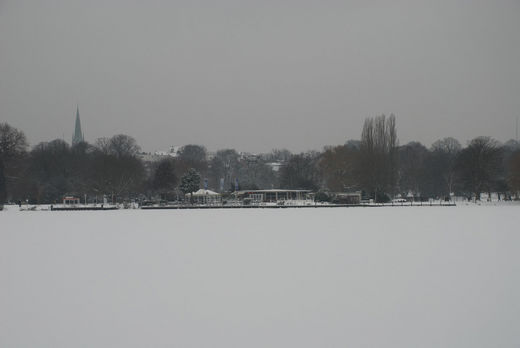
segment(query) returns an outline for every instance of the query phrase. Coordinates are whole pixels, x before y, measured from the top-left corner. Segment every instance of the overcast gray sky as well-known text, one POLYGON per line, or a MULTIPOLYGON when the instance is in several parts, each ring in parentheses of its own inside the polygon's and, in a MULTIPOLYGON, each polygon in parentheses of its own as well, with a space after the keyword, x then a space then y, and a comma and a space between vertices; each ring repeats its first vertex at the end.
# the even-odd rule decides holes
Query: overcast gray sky
POLYGON ((359 138, 364 117, 396 113, 400 142, 418 140, 428 145, 440 137, 453 136, 464 142, 478 135, 489 135, 503 141, 514 137, 515 120, 520 114, 520 1, 423 1, 189 0, 172 1, 46 0, 0 0, 0 119, 25 131, 31 144, 63 137, 69 142, 73 131, 75 107, 79 104, 85 136, 90 143, 99 137, 122 133, 134 136, 145 151, 152 151, 189 143, 201 143, 212 149, 231 147, 246 151, 259 152, 282 147, 295 151, 321 149, 324 145, 344 143, 347 138, 359 138))

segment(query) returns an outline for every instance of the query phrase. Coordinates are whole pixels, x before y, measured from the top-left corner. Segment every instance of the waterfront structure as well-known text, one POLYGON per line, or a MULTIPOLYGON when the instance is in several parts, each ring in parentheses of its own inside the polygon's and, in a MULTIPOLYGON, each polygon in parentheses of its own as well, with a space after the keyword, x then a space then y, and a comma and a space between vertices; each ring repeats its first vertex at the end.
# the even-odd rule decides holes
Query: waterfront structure
POLYGON ((246 199, 252 203, 276 203, 286 201, 313 201, 314 198, 311 190, 301 190, 279 189, 266 189, 264 190, 247 190, 237 191, 234 193, 237 198, 242 200, 246 199))

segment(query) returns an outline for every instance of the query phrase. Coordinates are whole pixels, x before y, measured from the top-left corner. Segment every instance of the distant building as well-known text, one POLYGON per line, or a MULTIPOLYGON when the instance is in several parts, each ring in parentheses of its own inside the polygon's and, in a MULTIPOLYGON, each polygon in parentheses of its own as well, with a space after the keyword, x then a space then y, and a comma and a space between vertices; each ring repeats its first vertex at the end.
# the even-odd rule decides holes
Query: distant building
POLYGON ((152 153, 150 152, 142 152, 138 154, 139 158, 143 161, 146 171, 148 175, 152 173, 153 166, 157 163, 165 159, 170 158, 176 158, 178 155, 181 147, 177 146, 171 146, 169 151, 156 151, 152 153))
POLYGON ((259 155, 246 152, 239 152, 239 159, 242 161, 253 162, 257 162, 259 159, 259 155))
POLYGON ((268 162, 270 163, 265 163, 275 172, 279 172, 280 168, 282 167, 283 163, 279 162, 268 162))
POLYGON ((179 155, 180 149, 183 147, 179 146, 170 146, 169 156, 170 155, 172 157, 177 157, 179 155))
POLYGON ((84 142, 84 136, 81 128, 81 124, 79 112, 79 107, 77 107, 76 117, 75 124, 75 131, 72 138, 72 144, 73 146, 78 144, 82 142, 84 142))
POLYGON ((158 162, 166 158, 174 158, 178 157, 180 147, 178 146, 171 146, 169 151, 156 151, 152 153, 150 152, 143 152, 139 154, 140 158, 145 162, 158 162))
POLYGON ((333 199, 332 200, 333 203, 338 204, 360 204, 361 202, 361 196, 362 196, 360 191, 356 192, 337 192, 332 194, 333 199))

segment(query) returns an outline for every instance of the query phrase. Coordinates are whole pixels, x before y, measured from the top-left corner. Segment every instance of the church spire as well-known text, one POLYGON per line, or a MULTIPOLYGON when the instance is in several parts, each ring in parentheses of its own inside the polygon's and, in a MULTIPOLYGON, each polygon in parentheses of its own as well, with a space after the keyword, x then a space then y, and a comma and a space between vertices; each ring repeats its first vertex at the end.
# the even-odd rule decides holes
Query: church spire
POLYGON ((72 138, 72 144, 73 146, 84 141, 83 132, 82 134, 81 125, 79 111, 79 106, 77 106, 76 117, 75 126, 75 130, 74 134, 72 138))

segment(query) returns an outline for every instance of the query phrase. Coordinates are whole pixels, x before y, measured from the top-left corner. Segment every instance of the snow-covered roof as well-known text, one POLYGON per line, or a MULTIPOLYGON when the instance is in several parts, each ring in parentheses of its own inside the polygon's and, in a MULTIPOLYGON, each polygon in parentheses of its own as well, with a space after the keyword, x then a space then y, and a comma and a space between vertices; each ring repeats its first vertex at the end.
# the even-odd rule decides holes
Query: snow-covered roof
POLYGON ((198 196, 215 195, 219 195, 219 193, 210 190, 200 189, 198 191, 194 192, 193 191, 193 196, 198 196))

